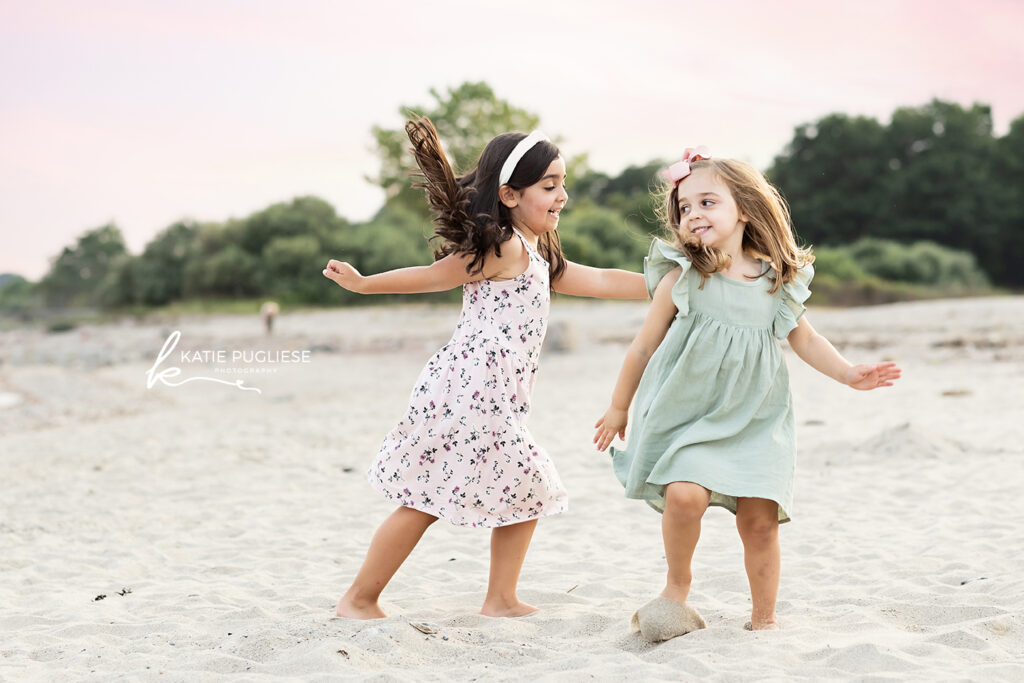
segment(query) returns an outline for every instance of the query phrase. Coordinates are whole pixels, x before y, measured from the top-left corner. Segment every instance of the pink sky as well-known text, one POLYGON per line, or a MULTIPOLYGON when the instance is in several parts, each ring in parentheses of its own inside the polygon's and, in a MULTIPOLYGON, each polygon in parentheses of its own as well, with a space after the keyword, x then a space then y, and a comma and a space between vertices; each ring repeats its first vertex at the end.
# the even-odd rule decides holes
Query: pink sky
POLYGON ((789 140, 795 126, 835 111, 886 119, 895 107, 920 105, 934 98, 992 104, 998 134, 1024 110, 1024 49, 1019 34, 1024 25, 1024 3, 1011 0, 867 2, 589 2, 570 0, 492 4, 462 0, 401 4, 296 0, 292 2, 128 1, 42 2, 0 5, 0 270, 39 278, 60 249, 86 230, 115 220, 135 253, 160 230, 181 217, 221 222, 303 194, 320 195, 348 219, 365 220, 382 204, 382 193, 362 178, 378 171, 369 128, 400 125, 399 105, 429 103, 428 91, 485 79, 500 97, 540 115, 543 130, 562 139, 566 154, 588 153, 592 167, 611 173, 651 159, 675 157, 684 147, 706 143, 717 155, 744 158, 764 168, 789 140))

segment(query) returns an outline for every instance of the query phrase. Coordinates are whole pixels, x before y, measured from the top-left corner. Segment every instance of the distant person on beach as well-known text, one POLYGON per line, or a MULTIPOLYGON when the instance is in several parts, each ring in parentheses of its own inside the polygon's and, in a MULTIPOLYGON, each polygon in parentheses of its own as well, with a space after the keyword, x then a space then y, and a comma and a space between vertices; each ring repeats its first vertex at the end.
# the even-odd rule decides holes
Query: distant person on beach
POLYGON ((267 301, 261 306, 260 313, 262 319, 264 323, 267 335, 271 334, 275 317, 279 314, 279 307, 277 303, 272 301, 267 301))
POLYGON ((852 365, 812 327, 803 311, 813 273, 811 250, 797 246, 786 204, 775 188, 752 166, 732 159, 712 159, 705 148, 697 148, 667 169, 663 212, 672 243, 655 238, 644 266, 652 301, 646 320, 627 352, 607 413, 597 421, 594 441, 603 452, 617 435, 624 439, 631 401, 634 416, 627 448, 611 450, 614 470, 629 498, 642 499, 663 514, 662 531, 668 569, 664 591, 634 614, 632 625, 651 641, 665 640, 705 626, 704 620, 687 602, 692 580, 691 561, 700 534, 702 517, 709 505, 723 506, 735 514, 752 598, 752 613, 746 629, 777 629, 776 602, 780 572, 779 524, 791 518, 796 445, 788 373, 777 339, 786 338, 797 355, 814 369, 857 390, 891 386, 901 373, 894 363, 852 365))
POLYGON ((400 506, 377 530, 358 575, 337 604, 338 616, 365 619, 385 617, 377 598, 426 530, 438 517, 459 526, 492 528, 489 584, 481 613, 490 616, 520 617, 537 609, 517 599, 517 581, 538 518, 567 510, 567 495, 549 455, 535 442, 527 427, 540 350, 545 335, 551 290, 577 296, 640 299, 648 298, 642 274, 580 265, 563 258, 556 228, 567 199, 565 164, 558 148, 540 132, 500 134, 486 145, 473 171, 456 178, 431 122, 424 118, 405 125, 429 200, 440 244, 433 265, 404 268, 364 277, 348 263, 331 260, 322 274, 346 289, 360 293, 408 293, 441 291, 463 286, 463 309, 452 339, 429 360, 416 382, 406 415, 385 438, 367 475, 372 486, 400 506))

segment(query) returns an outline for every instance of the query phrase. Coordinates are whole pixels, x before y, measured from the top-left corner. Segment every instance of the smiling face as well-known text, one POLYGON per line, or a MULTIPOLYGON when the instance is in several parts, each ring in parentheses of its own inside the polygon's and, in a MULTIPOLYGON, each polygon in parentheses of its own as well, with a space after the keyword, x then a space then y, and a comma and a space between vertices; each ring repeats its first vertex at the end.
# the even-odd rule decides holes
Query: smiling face
POLYGON ((728 254, 737 254, 741 252, 743 235, 747 218, 740 211, 727 185, 708 167, 696 169, 679 183, 676 190, 676 204, 679 215, 678 236, 685 242, 697 239, 704 245, 716 248, 728 254))
POLYGON ((560 211, 568 200, 568 195, 565 189, 566 172, 564 160, 559 156, 552 161, 539 181, 521 190, 517 190, 504 186, 500 194, 502 202, 508 207, 513 225, 520 230, 538 236, 552 231, 557 228, 560 211))

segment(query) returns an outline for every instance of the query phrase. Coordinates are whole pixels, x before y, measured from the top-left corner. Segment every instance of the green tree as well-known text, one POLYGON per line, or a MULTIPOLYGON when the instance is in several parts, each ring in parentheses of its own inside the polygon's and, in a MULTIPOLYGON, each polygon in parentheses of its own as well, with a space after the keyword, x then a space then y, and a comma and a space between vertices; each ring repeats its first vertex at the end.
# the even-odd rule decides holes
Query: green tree
POLYGON ((984 241, 993 242, 997 228, 992 203, 987 199, 994 148, 991 111, 987 105, 976 104, 966 110, 958 104, 934 100, 925 106, 898 109, 894 113, 886 135, 886 145, 893 156, 893 166, 899 171, 892 174, 888 195, 892 218, 884 234, 876 228, 872 234, 906 241, 928 239, 956 248, 965 248, 983 257, 988 255, 984 241))
POLYGON ((207 274, 207 264, 210 259, 230 246, 240 244, 244 224, 241 220, 233 219, 224 224, 211 222, 199 225, 194 238, 194 246, 183 268, 183 298, 190 298, 202 296, 208 293, 208 283, 210 279, 207 274))
POLYGON ((639 271, 650 246, 650 235, 645 231, 639 230, 617 210, 601 206, 589 200, 582 200, 560 220, 559 233, 565 256, 571 260, 595 267, 612 267, 639 271))
POLYGON ((38 286, 19 275, 13 274, 4 274, 0 283, 0 316, 15 316, 25 320, 29 319, 32 311, 38 308, 40 304, 38 286))
POLYGON ((321 275, 322 265, 328 261, 317 238, 311 235, 300 235, 289 237, 274 237, 263 250, 261 276, 264 280, 263 291, 279 298, 289 301, 313 303, 326 301, 330 289, 327 285, 332 284, 321 275))
POLYGON ((997 140, 993 163, 990 193, 993 209, 998 213, 995 222, 999 228, 997 234, 992 238, 989 251, 982 259, 982 264, 991 273, 994 280, 1018 287, 1024 287, 1024 114, 1011 122, 1008 133, 997 140))
MULTIPOLYGON (((984 288, 988 286, 988 280, 970 252, 945 247, 930 241, 920 241, 909 244, 875 238, 864 238, 838 250, 849 257, 860 270, 888 281, 942 287, 949 289, 984 288)), ((834 274, 839 272, 835 259, 826 259, 825 268, 834 274)), ((815 264, 817 271, 819 264, 817 258, 815 264)), ((854 277, 858 273, 846 273, 854 277)))
POLYGON ((768 178, 782 191, 790 206, 795 228, 802 240, 831 245, 847 243, 886 225, 891 221, 886 186, 891 174, 890 155, 885 148, 885 128, 876 120, 865 117, 852 117, 842 114, 832 114, 814 122, 797 127, 793 138, 767 172, 768 178))
MULTIPOLYGON (((777 157, 768 175, 789 200, 797 232, 806 240, 823 245, 844 245, 866 235, 908 243, 924 240, 971 252, 997 282, 1024 284, 1020 266, 1024 256, 1022 195, 1023 180, 1019 161, 1024 131, 1023 123, 998 142, 993 136, 990 107, 978 103, 967 107, 937 99, 922 106, 898 108, 885 127, 872 119, 833 114, 798 128, 783 154, 777 157)), ((918 250, 925 257, 931 252, 918 250)))
POLYGON ((0 291, 8 284, 19 282, 24 282, 25 278, 20 275, 12 273, 0 273, 0 291))
POLYGON ((352 227, 345 235, 343 254, 364 274, 372 274, 396 268, 429 264, 432 260, 432 251, 424 233, 423 219, 401 206, 390 205, 370 222, 352 227))
POLYGON ((237 297, 253 296, 260 293, 259 278, 259 259, 235 244, 230 244, 213 254, 201 256, 187 265, 185 277, 190 295, 207 295, 237 297))
POLYGON ((665 161, 653 160, 641 165, 630 165, 614 178, 598 171, 588 170, 575 180, 570 188, 571 196, 578 199, 587 198, 599 204, 613 203, 615 197, 629 197, 650 196, 660 185, 657 175, 668 166, 665 161))
POLYGON ((121 231, 113 223, 85 232, 77 240, 74 246, 64 248, 40 283, 40 287, 47 305, 58 308, 81 305, 98 305, 98 291, 113 263, 127 252, 121 231))
POLYGON ((344 225, 344 221, 338 217, 333 206, 322 199, 314 196, 295 197, 291 202, 276 203, 265 209, 251 215, 242 221, 239 245, 251 254, 259 255, 270 241, 276 238, 302 236, 311 236, 319 239, 339 229, 344 225))
POLYGON ((126 253, 117 256, 111 263, 103 279, 96 288, 95 301, 98 305, 104 308, 113 308, 140 303, 141 299, 138 283, 141 270, 141 258, 126 253))
POLYGON ((140 258, 134 274, 135 298, 138 302, 150 305, 161 305, 182 298, 184 292, 185 272, 186 265, 196 252, 198 243, 197 238, 200 228, 195 222, 179 221, 164 229, 147 244, 140 258))
POLYGON ((633 229, 642 233, 656 231, 661 227, 657 215, 659 206, 664 201, 660 191, 662 185, 659 179, 659 174, 667 165, 664 161, 654 160, 642 165, 632 165, 624 169, 619 175, 612 177, 598 171, 587 171, 575 182, 570 186, 570 196, 574 201, 589 200, 596 204, 618 211, 630 224, 633 229))

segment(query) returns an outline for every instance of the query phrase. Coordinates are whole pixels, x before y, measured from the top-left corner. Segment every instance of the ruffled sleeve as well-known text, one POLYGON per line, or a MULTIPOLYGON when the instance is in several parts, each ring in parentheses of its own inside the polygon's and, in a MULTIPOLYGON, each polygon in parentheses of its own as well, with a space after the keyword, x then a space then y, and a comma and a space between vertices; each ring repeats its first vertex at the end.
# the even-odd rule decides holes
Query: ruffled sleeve
POLYGON ((804 303, 809 297, 811 293, 809 286, 814 274, 814 270, 812 264, 807 264, 798 270, 793 280, 782 286, 782 294, 774 321, 774 334, 776 338, 783 339, 796 327, 799 320, 805 313, 804 303))
POLYGON ((686 281, 686 274, 692 264, 686 255, 675 247, 660 239, 655 238, 651 245, 649 254, 644 261, 644 273, 649 296, 653 298, 654 293, 658 285, 667 274, 680 265, 684 270, 672 289, 672 299, 679 312, 678 316, 684 316, 688 314, 689 285, 686 281))

